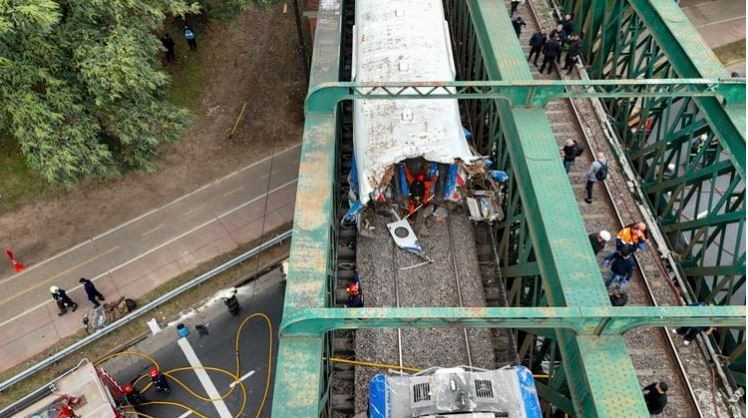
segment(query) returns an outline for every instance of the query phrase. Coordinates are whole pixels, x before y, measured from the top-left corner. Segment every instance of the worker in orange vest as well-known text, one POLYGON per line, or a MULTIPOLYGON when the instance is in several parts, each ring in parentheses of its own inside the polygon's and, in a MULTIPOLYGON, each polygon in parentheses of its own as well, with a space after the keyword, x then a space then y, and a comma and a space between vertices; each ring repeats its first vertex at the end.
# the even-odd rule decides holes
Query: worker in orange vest
POLYGON ((617 256, 620 258, 627 259, 638 250, 646 248, 646 245, 648 241, 646 224, 642 222, 638 222, 627 226, 618 232, 616 239, 616 250, 607 255, 604 260, 604 266, 608 267, 612 261, 617 256))
POLYGON ((425 173, 419 173, 414 177, 406 165, 404 165, 404 169, 409 188, 409 192, 410 196, 408 206, 409 215, 412 215, 420 204, 425 205, 429 200, 431 196, 431 191, 438 178, 438 174, 432 179, 427 179, 425 173))

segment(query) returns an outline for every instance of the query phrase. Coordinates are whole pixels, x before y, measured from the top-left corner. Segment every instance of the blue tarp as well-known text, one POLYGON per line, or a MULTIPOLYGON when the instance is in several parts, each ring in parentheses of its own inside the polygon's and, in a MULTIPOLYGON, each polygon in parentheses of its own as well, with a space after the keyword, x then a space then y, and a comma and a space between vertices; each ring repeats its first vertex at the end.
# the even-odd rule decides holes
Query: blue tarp
POLYGON ((376 374, 369 383, 369 418, 388 418, 387 409, 387 376, 383 374, 376 374))

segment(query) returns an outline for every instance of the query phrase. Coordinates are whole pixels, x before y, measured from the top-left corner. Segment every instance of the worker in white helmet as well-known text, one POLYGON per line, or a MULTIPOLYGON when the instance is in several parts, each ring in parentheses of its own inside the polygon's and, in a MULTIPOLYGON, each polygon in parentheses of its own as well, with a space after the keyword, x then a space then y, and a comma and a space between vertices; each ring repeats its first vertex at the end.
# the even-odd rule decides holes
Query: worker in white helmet
POLYGON ((611 234, 606 230, 601 230, 600 232, 594 233, 589 234, 588 237, 594 253, 596 255, 605 248, 606 244, 611 240, 611 234))
POLYGON ((57 286, 51 286, 50 289, 53 298, 56 302, 58 306, 59 310, 58 317, 68 313, 68 309, 72 309, 73 313, 79 307, 66 293, 64 289, 62 289, 57 286))

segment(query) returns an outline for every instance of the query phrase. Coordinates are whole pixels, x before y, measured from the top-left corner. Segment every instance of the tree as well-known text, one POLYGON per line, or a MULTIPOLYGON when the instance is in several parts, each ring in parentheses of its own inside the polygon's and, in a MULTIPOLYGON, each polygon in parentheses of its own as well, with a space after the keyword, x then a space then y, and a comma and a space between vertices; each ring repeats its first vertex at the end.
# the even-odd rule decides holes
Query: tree
POLYGON ((167 102, 163 93, 170 77, 156 67, 161 46, 156 33, 166 16, 198 12, 199 7, 184 0, 0 0, 0 131, 8 132, 17 140, 28 163, 53 183, 71 185, 88 176, 111 176, 125 169, 153 169, 151 160, 159 143, 176 140, 186 121, 186 111, 167 102))

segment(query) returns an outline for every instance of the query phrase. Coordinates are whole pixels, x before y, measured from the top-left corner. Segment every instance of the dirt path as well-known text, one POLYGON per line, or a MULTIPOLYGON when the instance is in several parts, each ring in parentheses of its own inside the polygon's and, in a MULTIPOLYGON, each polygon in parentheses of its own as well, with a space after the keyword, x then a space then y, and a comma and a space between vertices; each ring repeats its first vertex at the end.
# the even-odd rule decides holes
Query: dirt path
MULTIPOLYGON (((57 198, 26 205, 0 216, 0 244, 12 248, 20 260, 27 264, 33 264, 92 237, 266 156, 300 141, 303 123, 304 73, 296 50, 297 40, 292 13, 283 15, 280 7, 265 9, 253 5, 229 24, 216 24, 200 33, 199 49, 206 85, 192 116, 194 121, 179 143, 163 146, 157 163, 159 168, 155 173, 134 172, 108 182, 90 182, 57 198), (226 139, 245 101, 247 108, 232 140, 226 139)), ((10 263, 0 263, 0 276, 10 272, 10 263)), ((178 53, 186 53, 182 38, 177 40, 178 53)))

